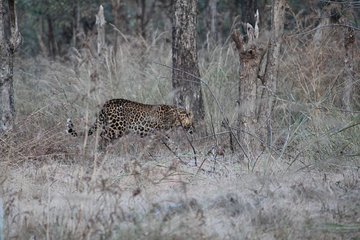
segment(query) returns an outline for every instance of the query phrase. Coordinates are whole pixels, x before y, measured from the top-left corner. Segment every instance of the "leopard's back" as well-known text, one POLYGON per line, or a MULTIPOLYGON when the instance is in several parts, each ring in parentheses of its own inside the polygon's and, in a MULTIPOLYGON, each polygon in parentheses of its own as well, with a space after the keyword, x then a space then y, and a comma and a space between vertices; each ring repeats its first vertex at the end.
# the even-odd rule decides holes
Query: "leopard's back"
MULTIPOLYGON (((159 130, 168 130, 172 128, 181 126, 187 129, 193 128, 193 120, 192 113, 188 112, 184 109, 169 105, 153 105, 140 103, 124 99, 111 99, 105 103, 99 113, 95 122, 88 132, 88 136, 92 134, 98 129, 101 129, 100 136, 105 139, 112 140, 120 137, 131 132, 141 136, 145 136, 159 130)), ((68 132, 73 135, 77 135, 76 131, 73 128, 72 120, 68 120, 68 132)))

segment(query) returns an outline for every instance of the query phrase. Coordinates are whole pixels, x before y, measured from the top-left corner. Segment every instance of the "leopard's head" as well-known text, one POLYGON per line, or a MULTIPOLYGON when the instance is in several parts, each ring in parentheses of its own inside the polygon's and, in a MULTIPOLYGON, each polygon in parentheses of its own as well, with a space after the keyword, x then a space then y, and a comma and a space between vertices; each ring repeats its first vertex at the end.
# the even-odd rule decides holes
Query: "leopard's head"
POLYGON ((178 126, 182 126, 185 129, 190 133, 193 133, 194 128, 193 119, 193 113, 189 111, 187 111, 183 109, 178 109, 176 115, 177 113, 177 124, 178 126))

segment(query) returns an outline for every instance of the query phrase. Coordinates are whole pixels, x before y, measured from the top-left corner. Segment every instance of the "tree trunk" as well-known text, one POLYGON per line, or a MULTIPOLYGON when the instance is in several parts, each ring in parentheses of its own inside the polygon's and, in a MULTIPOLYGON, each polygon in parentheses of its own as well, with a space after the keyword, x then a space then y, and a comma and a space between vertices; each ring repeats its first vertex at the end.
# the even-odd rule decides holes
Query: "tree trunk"
POLYGON ((249 164, 252 160, 256 159, 257 154, 260 150, 261 143, 258 138, 258 130, 259 128, 257 112, 259 95, 257 94, 258 90, 261 86, 261 82, 258 78, 259 72, 259 68, 263 53, 255 44, 255 29, 248 23, 246 28, 249 39, 247 43, 243 42, 243 36, 241 36, 239 31, 234 32, 232 36, 239 54, 240 66, 239 95, 238 104, 239 104, 238 121, 238 135, 243 153, 243 157, 246 157, 249 164))
POLYGON ((345 37, 345 60, 344 58, 345 66, 345 71, 344 88, 342 98, 342 104, 346 111, 351 112, 352 110, 352 100, 351 102, 354 83, 355 75, 354 66, 353 68, 354 62, 353 60, 354 50, 355 34, 353 29, 350 26, 347 33, 345 37))
POLYGON ((155 13, 156 5, 157 1, 153 1, 151 5, 149 5, 149 1, 143 0, 139 0, 137 1, 138 9, 137 22, 137 27, 139 35, 143 38, 146 39, 147 35, 148 25, 151 20, 154 13, 155 13))
MULTIPOLYGON (((263 51, 258 45, 257 39, 259 32, 258 24, 259 22, 258 11, 255 20, 255 27, 248 23, 246 25, 248 40, 247 44, 243 42, 243 38, 238 31, 233 33, 232 37, 239 53, 240 65, 239 98, 238 134, 244 155, 250 163, 258 158, 259 155, 265 150, 265 146, 271 146, 271 141, 272 129, 271 120, 276 91, 280 52, 284 23, 284 17, 286 0, 273 0, 272 27, 271 37, 267 51, 263 51)), ((252 167, 257 163, 253 162, 252 167)))
POLYGON ((146 39, 146 0, 138 0, 139 12, 137 18, 138 24, 138 31, 143 38, 146 39))
POLYGON ((241 9, 240 6, 240 0, 232 0, 234 1, 230 1, 229 8, 229 17, 233 22, 238 15, 239 15, 239 10, 241 9))
POLYGON ((105 37, 105 26, 106 22, 104 16, 104 10, 102 5, 100 5, 98 13, 96 16, 97 37, 97 50, 98 56, 103 56, 104 49, 106 48, 105 37))
MULTIPOLYGON (((216 43, 218 40, 218 32, 216 28, 217 22, 217 14, 218 16, 217 9, 217 4, 218 0, 209 0, 208 11, 208 26, 209 30, 207 38, 207 43, 213 47, 212 45, 216 43)), ((207 47, 210 48, 210 46, 207 47)))
POLYGON ((47 20, 48 30, 48 46, 50 57, 54 59, 56 57, 57 51, 56 43, 54 34, 53 25, 53 21, 50 15, 47 15, 46 20, 47 20))
POLYGON ((112 14, 114 17, 114 24, 117 29, 121 30, 122 33, 129 33, 129 24, 126 13, 124 13, 124 5, 122 2, 122 0, 111 0, 112 8, 112 14))
POLYGON ((254 13, 255 13, 257 9, 256 0, 242 0, 240 1, 241 9, 241 18, 242 22, 246 23, 247 22, 254 26, 255 22, 255 20, 254 13))
POLYGON ((197 0, 175 0, 174 4, 172 38, 173 70, 172 80, 173 88, 175 91, 175 96, 174 101, 176 105, 184 107, 191 110, 193 112, 195 121, 200 123, 202 126, 205 114, 201 89, 199 67, 198 69, 197 48, 196 40, 197 34, 196 28, 197 24, 197 0))
POLYGON ((76 48, 79 46, 77 39, 78 39, 80 31, 80 20, 81 16, 80 7, 80 0, 77 0, 73 2, 73 13, 74 11, 73 27, 72 46, 76 48))
POLYGON ((265 75, 263 80, 262 95, 263 96, 260 103, 259 116, 259 122, 261 126, 267 126, 261 128, 260 137, 269 148, 272 144, 272 114, 275 100, 275 96, 277 89, 277 85, 278 73, 280 58, 280 52, 283 40, 282 39, 284 28, 284 24, 286 4, 286 0, 274 0, 272 7, 272 25, 270 41, 267 56, 267 62, 265 75))
POLYGON ((5 10, 4 1, 0 0, 0 136, 8 131, 13 129, 14 120, 15 116, 14 95, 13 82, 13 70, 14 54, 16 49, 20 43, 21 39, 20 34, 18 30, 17 19, 15 9, 15 0, 8 0, 8 5, 9 13, 6 18, 4 14, 5 10), (6 27, 10 25, 10 33, 8 34, 6 27))

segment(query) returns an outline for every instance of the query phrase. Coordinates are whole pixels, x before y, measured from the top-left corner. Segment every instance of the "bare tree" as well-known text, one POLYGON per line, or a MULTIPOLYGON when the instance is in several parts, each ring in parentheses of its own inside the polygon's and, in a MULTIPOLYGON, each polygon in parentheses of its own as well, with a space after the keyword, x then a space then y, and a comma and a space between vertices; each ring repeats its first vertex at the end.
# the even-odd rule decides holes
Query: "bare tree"
POLYGON ((267 50, 262 49, 257 41, 259 33, 259 16, 258 11, 255 15, 255 27, 248 23, 245 26, 247 32, 248 40, 246 44, 238 31, 234 32, 232 36, 239 54, 240 64, 239 99, 239 117, 238 134, 244 151, 244 155, 248 157, 250 161, 256 159, 259 153, 261 153, 266 147, 271 145, 272 133, 272 124, 271 122, 277 84, 278 71, 280 56, 280 50, 282 43, 282 37, 284 25, 284 17, 286 5, 286 0, 274 0, 272 8, 272 26, 271 35, 267 50))
POLYGON ((240 65, 239 96, 238 102, 239 106, 238 119, 238 136, 241 142, 242 148, 244 152, 244 156, 247 156, 249 161, 255 158, 255 154, 259 151, 261 143, 258 138, 259 125, 257 121, 258 119, 258 99, 260 95, 258 93, 262 85, 262 81, 258 78, 259 72, 259 67, 262 59, 265 53, 266 52, 257 46, 257 42, 258 34, 253 26, 248 23, 245 28, 247 32, 246 33, 248 37, 248 41, 244 43, 244 37, 240 35, 240 31, 236 31, 232 34, 232 38, 235 43, 239 55, 240 65))
POLYGON ((7 6, 8 14, 5 14, 5 1, 0 0, 0 135, 2 135, 13 128, 14 121, 15 115, 14 96, 13 81, 13 72, 14 54, 21 41, 21 36, 18 29, 17 19, 16 15, 15 6, 15 0, 7 0, 8 5, 7 6), (10 31, 8 30, 10 25, 10 31))
POLYGON ((103 52, 105 47, 106 47, 105 38, 105 25, 106 23, 104 15, 104 9, 102 5, 100 5, 99 10, 96 16, 96 25, 98 34, 97 35, 97 52, 98 56, 102 55, 103 52))
POLYGON ((197 35, 196 27, 197 23, 197 0, 175 0, 173 12, 172 50, 173 58, 173 69, 172 82, 175 93, 175 105, 186 107, 192 110, 196 121, 201 122, 204 120, 205 113, 204 108, 200 82, 200 75, 198 66, 197 49, 196 39, 197 35))

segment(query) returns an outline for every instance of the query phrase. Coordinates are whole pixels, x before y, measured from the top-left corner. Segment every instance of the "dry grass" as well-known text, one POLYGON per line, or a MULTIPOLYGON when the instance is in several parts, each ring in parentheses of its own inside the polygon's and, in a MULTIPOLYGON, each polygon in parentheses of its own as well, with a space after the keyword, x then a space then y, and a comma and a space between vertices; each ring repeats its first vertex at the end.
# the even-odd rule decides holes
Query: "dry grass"
MULTIPOLYGON (((174 141, 179 147, 176 156, 158 142, 152 147, 148 148, 148 140, 130 136, 120 139, 106 154, 99 155, 94 151, 96 142, 93 138, 87 140, 71 138, 64 133, 66 119, 71 116, 79 130, 94 120, 94 116, 106 99, 120 97, 148 103, 171 103, 171 70, 159 64, 171 65, 171 50, 161 34, 146 42, 135 40, 108 50, 95 79, 89 77, 96 67, 88 50, 70 54, 66 61, 52 61, 42 58, 18 60, 16 74, 17 128, 1 140, 0 185, 5 214, 4 233, 6 239, 356 239, 360 238, 360 174, 359 165, 360 139, 359 112, 343 112, 339 102, 342 86, 343 63, 340 47, 334 48, 331 41, 318 49, 298 37, 286 43, 280 72, 274 132, 275 147, 260 157, 252 169, 248 169, 246 162, 239 160, 238 149, 233 153, 229 150, 227 135, 221 125, 225 116, 235 128, 238 79, 238 58, 231 45, 219 46, 209 52, 203 50, 200 54, 200 66, 202 75, 209 88, 204 87, 209 136, 192 136, 191 140, 196 150, 196 157, 182 131, 173 134, 174 141), (225 155, 214 155, 208 151, 217 144, 225 150, 225 155), (220 102, 221 111, 212 95, 220 102), (195 156, 199 166, 194 166, 195 156), (214 139, 213 131, 218 133, 214 139)), ((354 88, 354 110, 359 108, 359 88, 354 88)), ((359 86, 359 54, 357 54, 356 65, 356 86, 359 86)))
MULTIPOLYGON (((5 236, 28 240, 32 235, 39 239, 160 239, 221 239, 225 238, 272 239, 318 239, 359 237, 358 213, 360 206, 357 200, 360 194, 359 183, 359 171, 354 168, 348 168, 339 173, 310 170, 286 169, 282 163, 265 162, 253 172, 249 172, 239 165, 232 162, 233 157, 219 158, 215 172, 201 171, 197 174, 197 168, 176 164, 171 157, 158 159, 148 162, 126 159, 116 156, 106 156, 100 167, 94 168, 76 163, 62 163, 54 161, 39 166, 29 161, 21 167, 7 169, 6 180, 3 187, 6 215, 5 236)), ((207 164, 213 165, 208 158, 207 164)))

